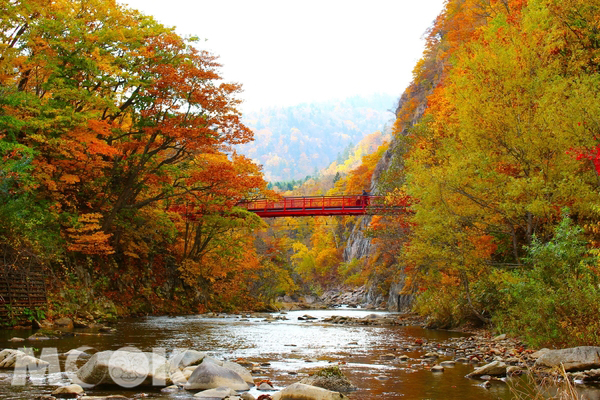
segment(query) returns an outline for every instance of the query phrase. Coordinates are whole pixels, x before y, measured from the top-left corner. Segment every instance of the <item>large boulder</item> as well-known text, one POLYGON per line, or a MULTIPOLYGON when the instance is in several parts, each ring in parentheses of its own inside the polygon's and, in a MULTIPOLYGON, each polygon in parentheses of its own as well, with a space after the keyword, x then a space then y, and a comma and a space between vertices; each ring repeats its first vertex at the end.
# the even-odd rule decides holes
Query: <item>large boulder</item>
POLYGON ((301 383, 294 383, 281 391, 273 394, 272 396, 272 400, 348 400, 348 397, 341 393, 314 386, 301 383))
POLYGON ((338 366, 324 368, 310 376, 302 379, 299 383, 320 387, 329 390, 339 392, 348 392, 356 389, 349 380, 343 373, 338 366))
POLYGON ((536 361, 535 366, 542 367, 550 367, 548 368, 558 367, 562 364, 566 371, 580 371, 589 369, 600 368, 600 347, 596 346, 583 346, 579 347, 569 348, 557 350, 548 350, 541 354, 536 361))
POLYGON ((254 380, 252 375, 250 371, 244 367, 237 363, 228 361, 224 361, 222 365, 223 367, 233 371, 237 373, 249 386, 254 386, 254 380))
POLYGON ((206 353, 194 350, 186 350, 172 356, 169 361, 173 367, 180 368, 184 368, 190 366, 198 365, 207 357, 206 353))
POLYGON ((476 369, 472 372, 465 376, 468 378, 477 378, 484 375, 497 376, 501 376, 506 375, 507 365, 503 362, 499 361, 495 361, 490 363, 476 369))
POLYGON ((28 355, 24 352, 19 350, 9 349, 5 349, 0 352, 0 368, 8 368, 6 369, 20 368, 32 370, 46 367, 50 364, 48 362, 28 355))
POLYGON ((82 382, 88 385, 118 385, 124 387, 151 386, 165 386, 169 385, 171 381, 169 375, 169 364, 166 358, 158 354, 131 350, 120 350, 116 351, 105 351, 94 354, 77 372, 77 378, 82 382))
POLYGON ((210 389, 222 387, 227 387, 236 390, 244 391, 249 389, 249 386, 239 374, 227 368, 218 365, 212 362, 205 360, 195 369, 189 378, 187 383, 184 387, 189 390, 206 389, 210 389))

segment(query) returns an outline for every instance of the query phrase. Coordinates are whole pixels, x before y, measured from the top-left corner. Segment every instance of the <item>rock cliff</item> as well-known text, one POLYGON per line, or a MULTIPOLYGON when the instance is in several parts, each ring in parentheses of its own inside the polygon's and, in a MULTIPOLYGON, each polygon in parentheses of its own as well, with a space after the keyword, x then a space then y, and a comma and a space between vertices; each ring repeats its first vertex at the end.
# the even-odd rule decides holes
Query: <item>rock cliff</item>
MULTIPOLYGON (((390 168, 402 168, 402 150, 397 138, 406 135, 409 127, 417 123, 425 112, 427 95, 431 92, 432 86, 426 87, 419 85, 412 85, 402 96, 398 103, 396 111, 397 116, 404 112, 404 105, 416 98, 418 105, 410 114, 401 131, 393 138, 389 148, 378 163, 373 174, 371 185, 371 194, 381 194, 385 191, 380 184, 381 179, 390 168)), ((379 276, 371 276, 367 285, 364 302, 370 305, 377 307, 384 305, 391 311, 410 311, 414 295, 410 293, 404 293, 404 283, 405 277, 402 272, 397 272, 394 276, 391 284, 383 285, 379 276)), ((365 263, 377 254, 377 245, 372 244, 372 239, 365 236, 365 231, 369 227, 372 217, 366 216, 360 218, 349 237, 343 254, 345 263, 355 259, 360 259, 365 263)), ((392 264, 384 267, 393 268, 392 264)))

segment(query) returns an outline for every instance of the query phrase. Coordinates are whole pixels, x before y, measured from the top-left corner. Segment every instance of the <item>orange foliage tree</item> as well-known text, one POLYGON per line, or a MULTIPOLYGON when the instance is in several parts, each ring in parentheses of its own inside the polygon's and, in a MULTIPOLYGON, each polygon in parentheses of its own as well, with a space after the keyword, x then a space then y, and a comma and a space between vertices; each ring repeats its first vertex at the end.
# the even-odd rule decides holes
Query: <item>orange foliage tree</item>
MULTIPOLYGON (((235 236, 240 224, 251 230, 260 225, 250 216, 235 209, 235 204, 243 198, 250 198, 267 189, 260 170, 247 159, 231 152, 231 146, 252 140, 252 131, 242 124, 236 97, 242 87, 221 80, 216 56, 195 47, 195 40, 182 38, 150 17, 119 5, 114 0, 4 2, 1 10, 0 35, 0 135, 2 156, 14 149, 22 149, 29 155, 27 174, 33 195, 27 195, 33 205, 44 208, 58 229, 52 233, 63 240, 64 257, 77 261, 89 256, 94 256, 93 274, 128 276, 131 268, 138 269, 169 247, 173 261, 161 260, 159 269, 170 263, 186 263, 200 258, 197 243, 192 238, 202 225, 221 224, 212 239, 235 236), (184 205, 193 210, 196 220, 181 222, 186 216, 174 208, 184 205)), ((202 257, 222 258, 222 267, 232 261, 228 246, 216 246, 202 257)), ((255 268, 251 261, 238 256, 248 262, 237 269, 255 268)), ((251 254, 246 240, 239 240, 240 246, 251 254)), ((191 270, 181 267, 184 274, 191 270)))

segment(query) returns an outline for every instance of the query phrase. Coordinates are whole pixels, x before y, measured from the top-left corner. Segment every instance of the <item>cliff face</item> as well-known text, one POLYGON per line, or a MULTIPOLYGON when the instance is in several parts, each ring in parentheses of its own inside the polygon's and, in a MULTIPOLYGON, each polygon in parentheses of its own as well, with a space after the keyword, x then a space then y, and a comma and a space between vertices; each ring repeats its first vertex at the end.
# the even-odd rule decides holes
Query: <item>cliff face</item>
MULTIPOLYGON (((348 239, 343 255, 344 262, 348 262, 354 259, 360 259, 365 263, 376 253, 376 246, 372 245, 372 239, 365 236, 365 232, 368 228, 371 222, 372 216, 364 216, 360 217, 348 239)), ((385 294, 380 288, 379 277, 373 275, 368 282, 363 301, 364 303, 378 307, 387 302, 388 309, 393 310, 397 310, 397 296, 404 285, 403 277, 400 283, 392 285, 393 292, 390 290, 387 300, 385 294)), ((380 194, 377 184, 382 173, 388 169, 393 158, 394 152, 393 145, 384 154, 382 158, 377 165, 373 174, 371 185, 371 193, 376 194, 380 194)))
POLYGON ((349 237, 344 250, 343 255, 344 262, 348 262, 354 259, 360 259, 366 257, 369 253, 371 245, 371 239, 364 236, 364 232, 368 227, 371 220, 371 216, 365 216, 363 217, 359 217, 359 221, 358 221, 349 237))
MULTIPOLYGON (((396 115, 404 111, 403 107, 409 100, 417 98, 418 106, 412 111, 409 119, 400 133, 396 134, 390 145, 389 149, 385 152, 374 171, 371 183, 371 194, 383 194, 384 189, 380 188, 380 178, 393 166, 402 168, 402 153, 399 142, 396 138, 407 134, 407 127, 416 124, 423 115, 426 108, 426 97, 429 92, 428 88, 413 85, 402 96, 397 107, 396 115)), ((382 267, 399 270, 393 276, 391 283, 386 283, 386 278, 376 275, 371 276, 367 284, 364 302, 377 307, 384 305, 391 311, 410 311, 414 295, 410 293, 404 293, 404 286, 405 276, 401 271, 403 270, 397 266, 390 264, 382 267)), ((374 244, 371 238, 366 237, 364 233, 369 226, 372 218, 371 216, 363 216, 356 224, 348 240, 343 254, 345 263, 355 259, 362 259, 364 263, 376 256, 378 252, 378 245, 374 244)))

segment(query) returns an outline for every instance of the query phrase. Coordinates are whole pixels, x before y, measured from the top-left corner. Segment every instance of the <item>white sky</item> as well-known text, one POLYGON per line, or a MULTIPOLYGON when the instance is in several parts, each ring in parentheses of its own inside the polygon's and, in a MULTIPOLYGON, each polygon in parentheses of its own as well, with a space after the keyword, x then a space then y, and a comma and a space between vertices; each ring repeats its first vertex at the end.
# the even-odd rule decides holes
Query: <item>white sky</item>
POLYGON ((226 81, 242 83, 244 90, 242 111, 250 111, 264 107, 293 105, 300 103, 344 98, 349 96, 385 93, 399 97, 411 80, 413 67, 422 54, 424 44, 423 34, 443 8, 444 0, 209 0, 120 0, 125 4, 153 16, 164 25, 176 26, 178 34, 198 36, 202 41, 197 45, 218 55, 223 66, 221 73, 226 81))

